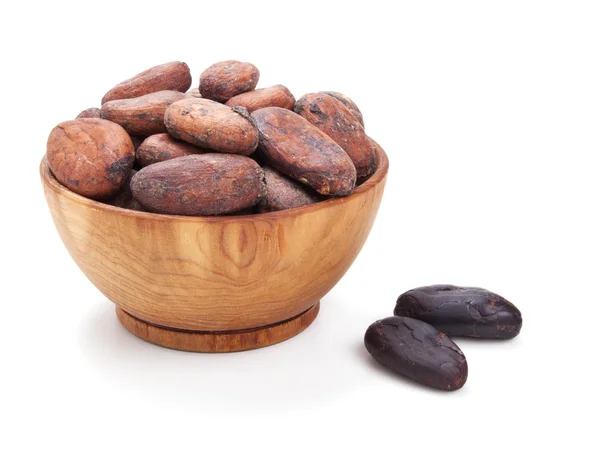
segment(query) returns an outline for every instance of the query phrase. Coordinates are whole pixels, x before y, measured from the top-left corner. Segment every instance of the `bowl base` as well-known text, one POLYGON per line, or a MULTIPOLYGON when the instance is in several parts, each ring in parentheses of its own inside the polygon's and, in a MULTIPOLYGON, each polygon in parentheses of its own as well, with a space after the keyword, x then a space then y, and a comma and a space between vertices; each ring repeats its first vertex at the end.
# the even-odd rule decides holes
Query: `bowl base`
POLYGON ((194 331, 176 329, 154 325, 133 316, 117 306, 116 311, 118 319, 125 328, 138 337, 148 342, 168 348, 186 351, 213 353, 220 353, 241 351, 265 347, 284 341, 300 333, 314 321, 319 312, 320 303, 318 302, 302 313, 284 321, 267 326, 236 331, 218 332, 194 331))

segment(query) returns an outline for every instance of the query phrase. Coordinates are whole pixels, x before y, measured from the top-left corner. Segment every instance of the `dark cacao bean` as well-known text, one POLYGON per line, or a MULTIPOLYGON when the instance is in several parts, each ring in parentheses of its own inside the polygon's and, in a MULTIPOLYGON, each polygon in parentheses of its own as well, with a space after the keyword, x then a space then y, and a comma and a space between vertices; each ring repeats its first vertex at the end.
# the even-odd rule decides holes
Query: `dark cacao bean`
POLYGON ((450 391, 460 389, 467 381, 468 369, 466 358, 457 345, 444 334, 432 326, 419 320, 406 317, 389 317, 373 323, 366 331, 364 342, 367 349, 377 362, 405 377, 434 388, 450 391))
POLYGON ((394 312, 395 315, 415 318, 430 324, 450 336, 468 337, 494 339, 508 339, 513 338, 519 334, 522 324, 521 312, 510 302, 498 295, 481 288, 467 287, 459 287, 451 285, 433 285, 413 289, 399 296, 394 312))

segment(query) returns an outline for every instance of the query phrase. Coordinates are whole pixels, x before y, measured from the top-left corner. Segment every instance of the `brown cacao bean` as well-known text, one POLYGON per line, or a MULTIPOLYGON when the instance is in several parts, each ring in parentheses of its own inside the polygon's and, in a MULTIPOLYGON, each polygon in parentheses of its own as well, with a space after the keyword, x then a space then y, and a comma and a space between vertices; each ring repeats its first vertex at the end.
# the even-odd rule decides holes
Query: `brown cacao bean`
POLYGON ((340 101, 325 93, 311 93, 303 96, 296 102, 295 111, 333 139, 351 158, 356 168, 357 177, 361 179, 372 174, 375 169, 375 151, 361 124, 346 106, 340 101))
POLYGON ((161 91, 134 98, 110 101, 103 104, 100 112, 101 118, 120 124, 129 134, 148 135, 167 132, 164 122, 164 117, 167 107, 173 103, 184 98, 184 94, 176 91, 161 91))
POLYGON ((294 108, 295 101, 294 97, 287 87, 280 85, 276 85, 271 87, 249 91, 235 96, 227 101, 225 105, 232 106, 240 106, 244 107, 250 112, 267 107, 279 107, 291 110, 294 108))
POLYGON ((260 133, 260 155, 268 164, 280 172, 308 185, 321 194, 328 195, 347 195, 353 192, 356 181, 356 170, 352 161, 345 151, 327 135, 309 122, 304 118, 289 110, 275 107, 267 107, 256 111, 251 114, 260 133))
POLYGON ((364 128, 364 121, 362 113, 358 107, 355 102, 345 95, 341 93, 333 91, 326 91, 322 93, 330 95, 338 100, 348 108, 364 128))
POLYGON ((268 167, 263 167, 265 175, 266 190, 265 195, 259 204, 259 211, 266 212, 282 210, 313 204, 322 201, 323 197, 306 187, 291 179, 268 167))
POLYGON ((136 151, 136 159, 140 167, 148 166, 153 164, 188 155, 197 155, 205 153, 206 151, 198 147, 188 143, 176 140, 166 133, 161 133, 147 137, 136 151))
POLYGON ((264 194, 264 173, 258 164, 248 157, 230 154, 206 153, 208 154, 186 156, 148 166, 139 171, 132 179, 131 187, 134 198, 145 208, 159 213, 183 215, 220 215, 234 212, 251 207, 258 203, 264 194))
POLYGON ((101 118, 100 115, 100 109, 98 108, 88 108, 79 113, 76 118, 78 119, 81 118, 101 118))
POLYGON ((107 92, 102 99, 101 103, 116 100, 133 98, 165 90, 173 90, 181 92, 187 91, 190 87, 192 80, 189 68, 186 63, 176 61, 152 67, 131 78, 120 83, 107 92))
POLYGON ((232 60, 215 63, 201 73, 200 80, 200 84, 199 89, 202 97, 219 102, 225 102, 237 95, 254 89, 258 82, 260 74, 257 68, 253 64, 232 60))
POLYGON ((164 119, 168 131, 171 136, 203 148, 221 152, 248 155, 254 151, 258 144, 258 131, 244 108, 231 108, 225 105, 203 98, 189 98, 174 103, 167 108, 164 119))
POLYGON ((184 94, 185 96, 185 98, 192 98, 190 97, 202 98, 201 93, 200 95, 199 88, 197 87, 189 90, 184 94))
POLYGON ((55 127, 48 138, 46 158, 50 169, 59 182, 74 192, 93 199, 102 199, 110 197, 118 192, 132 167, 135 154, 133 145, 127 132, 120 126, 107 120, 90 118, 83 118, 64 122, 55 127))

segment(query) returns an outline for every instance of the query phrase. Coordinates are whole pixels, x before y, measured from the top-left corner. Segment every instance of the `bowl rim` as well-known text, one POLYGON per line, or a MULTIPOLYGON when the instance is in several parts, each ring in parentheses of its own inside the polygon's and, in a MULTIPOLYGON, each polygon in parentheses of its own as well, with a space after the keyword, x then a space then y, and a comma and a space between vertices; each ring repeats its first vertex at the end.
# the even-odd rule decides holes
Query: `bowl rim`
POLYGON ((295 208, 248 215, 195 216, 161 214, 122 208, 91 199, 76 193, 61 184, 50 171, 45 154, 40 163, 40 174, 43 184, 72 201, 96 210, 134 218, 145 219, 190 222, 213 222, 262 220, 266 218, 275 218, 291 216, 318 210, 327 207, 343 204, 367 192, 384 180, 388 173, 389 167, 389 161, 387 155, 381 146, 375 140, 370 139, 376 152, 377 168, 373 175, 355 189, 353 193, 347 196, 330 198, 320 202, 295 208))

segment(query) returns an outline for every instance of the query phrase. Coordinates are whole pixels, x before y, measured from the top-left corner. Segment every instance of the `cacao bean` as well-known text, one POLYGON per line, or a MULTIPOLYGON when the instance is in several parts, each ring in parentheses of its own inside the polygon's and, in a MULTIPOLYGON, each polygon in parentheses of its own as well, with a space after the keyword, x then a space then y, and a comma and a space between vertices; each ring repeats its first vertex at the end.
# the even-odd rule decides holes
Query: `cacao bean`
POLYGON ((333 139, 351 158, 356 168, 357 177, 361 179, 372 174, 375 169, 375 151, 361 124, 346 106, 338 100, 324 93, 311 93, 303 96, 296 102, 295 111, 333 139))
POLYGON ((425 385, 438 389, 449 391, 456 390, 462 387, 467 380, 468 368, 465 356, 456 344, 446 335, 430 325, 417 319, 396 316, 383 319, 375 322, 366 330, 364 342, 367 349, 376 361, 387 368, 405 377, 425 385))
POLYGON ((326 91, 322 93, 330 95, 338 100, 348 108, 364 128, 364 121, 362 113, 358 107, 355 102, 345 95, 341 93, 333 91, 326 91))
POLYGON ((100 109, 98 108, 88 108, 79 113, 76 118, 78 119, 81 118, 101 118, 100 115, 100 109))
POLYGON ((235 96, 227 101, 225 105, 232 106, 240 106, 244 107, 250 112, 267 107, 279 107, 291 110, 294 108, 295 101, 294 97, 287 87, 280 85, 276 85, 271 87, 249 91, 235 96))
POLYGON ((225 105, 203 98, 189 98, 174 103, 167 108, 164 118, 167 129, 170 135, 177 139, 185 141, 205 149, 209 149, 220 152, 247 155, 251 154, 256 148, 258 144, 258 131, 244 108, 233 109, 225 105))
POLYGON ((100 113, 102 118, 117 123, 123 127, 128 133, 148 136, 153 134, 167 132, 164 122, 164 117, 167 107, 173 103, 184 98, 184 94, 177 91, 161 91, 134 98, 110 101, 103 104, 100 113))
POLYGON ((84 118, 64 122, 55 127, 48 138, 46 158, 50 169, 58 181, 69 189, 78 194, 95 199, 102 199, 110 197, 118 192, 133 164, 135 154, 133 145, 127 132, 120 126, 107 120, 90 118, 84 118))
POLYGON ((324 199, 320 195, 308 188, 270 168, 264 167, 263 169, 265 174, 266 192, 259 205, 260 211, 265 212, 283 210, 313 204, 319 202, 324 199))
POLYGON ((356 170, 350 158, 344 150, 327 135, 302 117, 289 110, 275 107, 267 107, 255 111, 251 115, 259 131, 260 137, 260 155, 268 164, 280 172, 308 185, 320 193, 326 195, 347 195, 353 192, 356 181, 356 170))
POLYGON ((200 84, 199 89, 202 97, 219 102, 225 102, 237 95, 254 89, 258 82, 260 74, 257 68, 253 64, 232 60, 215 63, 201 73, 200 80, 200 84))
POLYGON ((264 194, 264 173, 258 164, 248 157, 230 154, 206 153, 208 154, 186 156, 159 163, 143 168, 132 178, 131 187, 134 198, 145 208, 158 213, 185 215, 220 215, 234 212, 251 207, 258 203, 264 194))
POLYGON ((188 143, 176 140, 166 133, 161 133, 147 137, 136 151, 136 160, 140 167, 148 166, 153 164, 188 155, 197 155, 207 152, 198 147, 188 143))
POLYGON ((120 83, 107 92, 102 99, 101 103, 116 100, 133 98, 165 90, 173 90, 181 92, 187 91, 190 87, 192 80, 189 68, 186 63, 176 61, 152 67, 131 78, 120 83))
POLYGON ((394 314, 401 316, 411 317, 428 323, 450 336, 470 337, 494 339, 510 339, 518 335, 522 326, 522 317, 520 311, 510 302, 498 295, 481 288, 469 287, 459 287, 451 285, 433 285, 412 289, 399 296, 395 307, 394 314))
POLYGON ((200 95, 199 88, 197 87, 189 90, 184 94, 185 96, 185 98, 192 98, 190 97, 202 98, 201 93, 200 95))

